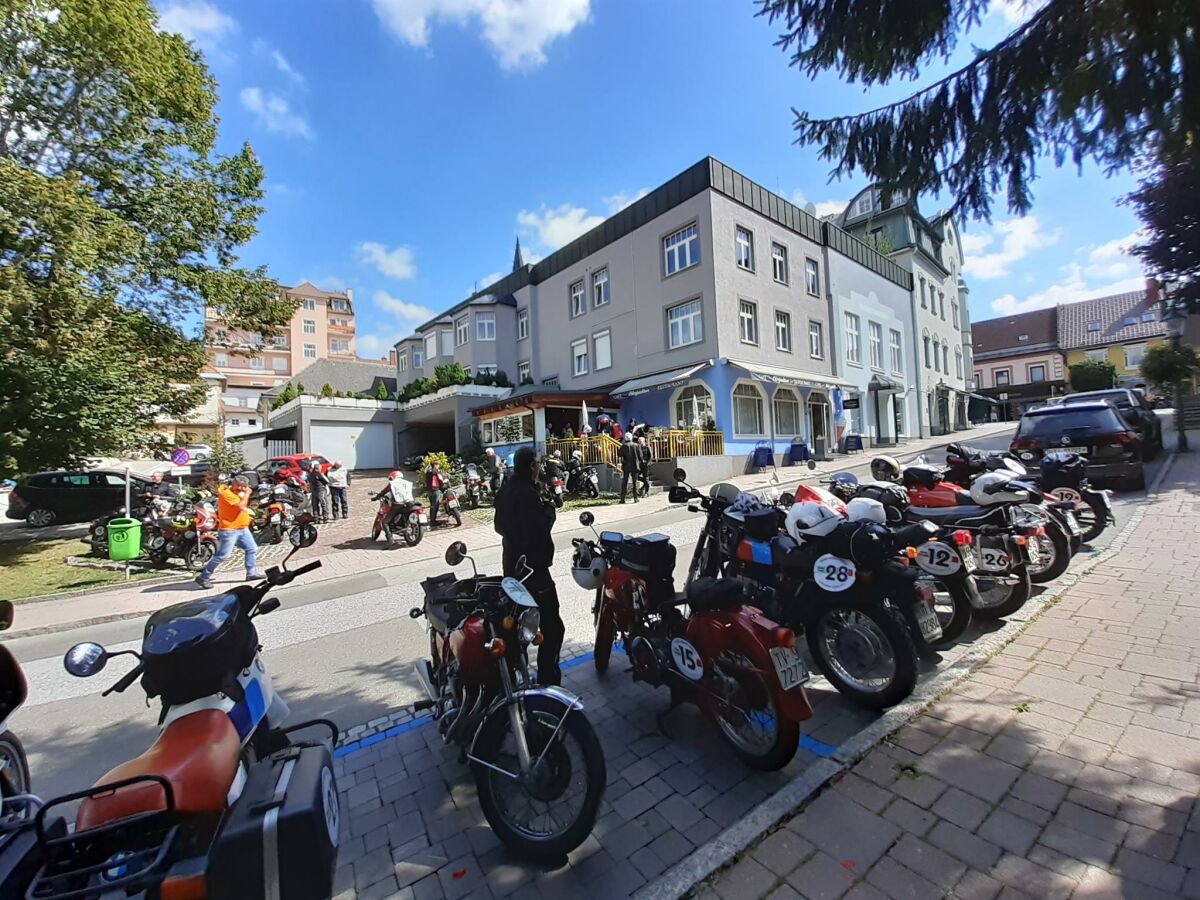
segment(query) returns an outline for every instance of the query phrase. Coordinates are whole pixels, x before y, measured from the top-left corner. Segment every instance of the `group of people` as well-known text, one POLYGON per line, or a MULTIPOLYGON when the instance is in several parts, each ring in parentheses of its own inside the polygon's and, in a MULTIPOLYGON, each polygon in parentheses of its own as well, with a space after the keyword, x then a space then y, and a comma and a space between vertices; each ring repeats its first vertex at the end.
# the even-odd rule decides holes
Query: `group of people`
POLYGON ((339 518, 348 519, 348 497, 349 473, 340 460, 332 462, 327 472, 323 471, 318 460, 302 460, 301 466, 308 483, 312 500, 312 513, 316 522, 324 524, 339 518))
POLYGON ((644 436, 635 437, 633 431, 624 433, 620 454, 622 469, 622 482, 620 494, 620 503, 625 504, 629 482, 633 481, 633 502, 637 502, 639 498, 648 495, 650 486, 649 481, 649 468, 652 458, 650 449, 644 436))
MULTIPOLYGON (((634 440, 643 440, 648 436, 649 426, 647 422, 640 422, 635 418, 630 419, 627 427, 623 428, 619 422, 602 412, 597 418, 597 433, 610 436, 617 441, 622 442, 627 434, 632 436, 634 440)), ((584 424, 577 433, 570 423, 564 427, 561 435, 562 439, 570 439, 588 437, 593 432, 590 425, 584 424)))

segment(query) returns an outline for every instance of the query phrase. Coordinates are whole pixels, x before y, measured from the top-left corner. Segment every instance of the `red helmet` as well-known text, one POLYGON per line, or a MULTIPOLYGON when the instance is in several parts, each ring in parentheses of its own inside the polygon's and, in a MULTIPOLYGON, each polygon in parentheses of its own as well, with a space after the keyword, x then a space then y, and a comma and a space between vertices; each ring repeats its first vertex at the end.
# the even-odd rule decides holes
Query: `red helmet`
POLYGON ((394 470, 389 473, 388 478, 389 481, 401 476, 402 473, 398 470, 394 470))

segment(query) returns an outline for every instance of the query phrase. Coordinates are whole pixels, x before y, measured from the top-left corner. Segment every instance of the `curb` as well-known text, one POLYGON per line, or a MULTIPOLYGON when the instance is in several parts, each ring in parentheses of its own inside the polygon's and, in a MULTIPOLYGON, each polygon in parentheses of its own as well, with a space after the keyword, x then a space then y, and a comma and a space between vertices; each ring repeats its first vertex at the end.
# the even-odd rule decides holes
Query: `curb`
MULTIPOLYGON (((1008 621, 1002 628, 974 642, 968 652, 920 686, 913 695, 841 744, 832 758, 819 760, 720 834, 633 895, 636 900, 676 900, 735 859, 782 820, 797 813, 836 777, 846 772, 883 739, 916 718, 943 695, 955 689, 1027 628, 1082 577, 1117 554, 1143 519, 1148 503, 1140 503, 1108 547, 1056 581, 1052 589, 1030 600, 1022 610, 1023 618, 1008 621)), ((1147 492, 1147 500, 1153 500, 1173 466, 1177 453, 1172 451, 1147 492)))

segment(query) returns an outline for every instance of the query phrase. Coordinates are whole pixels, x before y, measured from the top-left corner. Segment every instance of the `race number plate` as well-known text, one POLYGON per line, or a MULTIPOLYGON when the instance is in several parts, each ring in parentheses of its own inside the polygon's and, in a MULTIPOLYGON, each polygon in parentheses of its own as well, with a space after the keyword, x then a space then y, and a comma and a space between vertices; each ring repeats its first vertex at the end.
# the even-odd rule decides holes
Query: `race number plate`
POLYGON ((973 548, 969 546, 962 546, 959 551, 963 566, 968 572, 973 571, 978 568, 978 559, 973 548))
POLYGON ((938 542, 928 542, 918 547, 917 558, 917 563, 922 570, 935 575, 949 575, 959 571, 961 563, 958 553, 949 545, 938 542))
POLYGON ((1002 548, 984 547, 980 552, 979 570, 997 572, 1006 572, 1010 567, 1010 557, 1002 548))
POLYGON ((674 638, 672 642, 672 657, 676 667, 687 679, 694 681, 702 680, 704 673, 704 666, 700 654, 692 644, 683 638, 674 638))
POLYGON ((281 522, 281 514, 277 513, 271 515, 270 519, 271 523, 277 523, 281 522))
POLYGON ((914 606, 915 615, 923 638, 927 641, 934 641, 942 636, 942 628, 931 600, 922 600, 914 606))
POLYGON ((854 563, 830 554, 825 554, 816 561, 814 568, 814 580, 818 586, 827 591, 838 592, 846 590, 853 586, 856 579, 856 569, 854 563))
POLYGON ((795 649, 786 647, 771 647, 769 652, 782 688, 785 691, 804 684, 809 680, 810 675, 804 662, 795 649))

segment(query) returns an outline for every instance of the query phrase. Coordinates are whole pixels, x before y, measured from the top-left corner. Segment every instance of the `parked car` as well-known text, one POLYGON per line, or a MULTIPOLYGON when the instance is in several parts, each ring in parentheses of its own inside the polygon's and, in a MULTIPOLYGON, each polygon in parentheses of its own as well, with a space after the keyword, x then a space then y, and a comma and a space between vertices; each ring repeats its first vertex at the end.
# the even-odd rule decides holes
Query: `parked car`
POLYGON ((301 466, 301 461, 315 460, 319 461, 322 472, 328 472, 331 462, 323 456, 316 454, 306 454, 302 453, 270 458, 254 467, 254 471, 261 481, 281 482, 289 477, 299 478, 304 470, 301 466))
POLYGON ((1106 400, 1114 405, 1123 419, 1131 426, 1141 439, 1144 458, 1147 462, 1154 459, 1163 448, 1163 440, 1161 420, 1154 411, 1154 407, 1140 391, 1120 388, 1114 389, 1084 392, 1064 396, 1061 400, 1063 405, 1072 405, 1106 400))
POLYGON ((410 471, 418 471, 421 467, 425 457, 430 451, 426 450, 412 453, 402 459, 402 464, 404 468, 410 471))
POLYGON ((1075 453, 1087 461, 1087 478, 1093 482, 1107 482, 1138 490, 1145 488, 1142 441, 1126 419, 1119 414, 1116 406, 1106 399, 1050 406, 1028 411, 1022 415, 1010 449, 1028 469, 1039 468, 1044 454, 1053 451, 1075 453))
MULTIPOLYGON (((60 523, 88 521, 98 517, 111 514, 124 504, 125 488, 125 477, 122 471, 99 469, 87 472, 56 471, 39 473, 19 480, 10 495, 6 516, 11 519, 24 519, 30 527, 44 527, 60 523)), ((151 482, 134 474, 131 478, 133 493, 139 493, 148 489, 151 482)))
POLYGON ((209 459, 213 453, 213 449, 210 445, 204 444, 188 444, 184 449, 188 451, 191 461, 205 461, 209 459))

